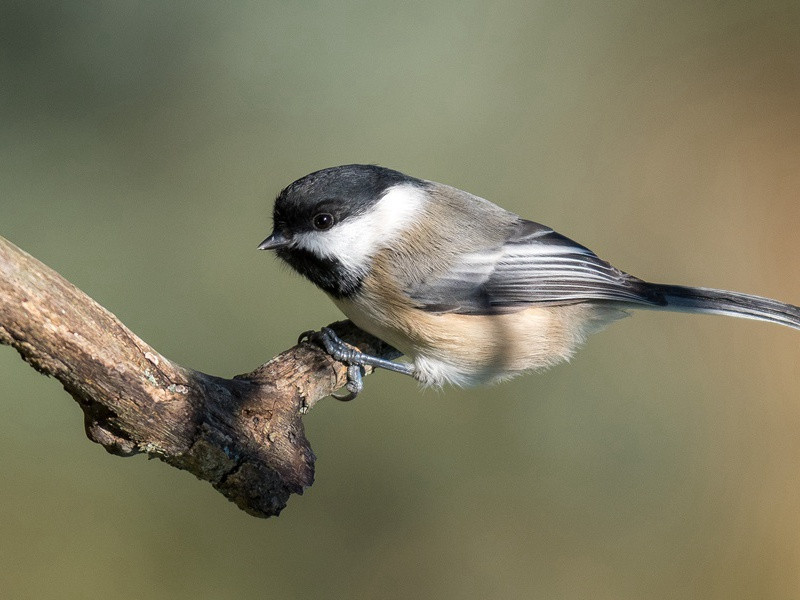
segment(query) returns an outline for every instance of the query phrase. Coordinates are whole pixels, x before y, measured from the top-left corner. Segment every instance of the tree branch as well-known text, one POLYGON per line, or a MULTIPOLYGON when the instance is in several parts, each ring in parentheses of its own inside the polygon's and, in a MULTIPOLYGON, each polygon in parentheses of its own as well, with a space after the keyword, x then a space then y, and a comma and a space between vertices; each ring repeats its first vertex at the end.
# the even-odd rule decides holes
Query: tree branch
MULTIPOLYGON (((221 493, 251 515, 265 517, 279 514, 292 493, 300 494, 313 483, 315 458, 304 432, 301 417, 321 399, 346 384, 346 368, 310 343, 297 345, 247 374, 228 379, 208 375, 173 363, 136 336, 113 315, 51 269, 0 236, 0 343, 11 345, 34 369, 58 379, 83 409, 87 436, 110 452, 124 457, 144 452, 210 482, 221 493)), ((345 321, 331 325, 341 338, 371 353, 393 359, 400 353, 345 321)))

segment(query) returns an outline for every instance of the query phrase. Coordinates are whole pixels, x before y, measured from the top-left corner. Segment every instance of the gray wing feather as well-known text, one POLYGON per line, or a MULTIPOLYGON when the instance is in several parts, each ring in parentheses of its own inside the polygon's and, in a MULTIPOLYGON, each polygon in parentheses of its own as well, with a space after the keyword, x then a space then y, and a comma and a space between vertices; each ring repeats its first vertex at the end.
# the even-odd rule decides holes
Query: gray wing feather
POLYGON ((532 305, 560 305, 592 300, 601 300, 663 306, 667 301, 648 284, 617 269, 601 259, 587 248, 538 223, 520 220, 504 244, 498 247, 466 254, 446 272, 407 291, 422 309, 434 312, 452 312, 466 314, 484 314, 519 310, 532 305))

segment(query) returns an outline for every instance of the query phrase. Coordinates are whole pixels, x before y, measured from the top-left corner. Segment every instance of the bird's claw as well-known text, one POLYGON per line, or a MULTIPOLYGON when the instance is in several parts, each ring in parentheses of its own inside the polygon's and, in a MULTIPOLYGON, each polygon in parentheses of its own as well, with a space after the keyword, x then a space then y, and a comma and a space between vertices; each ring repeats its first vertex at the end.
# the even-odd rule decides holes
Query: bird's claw
POLYGON ((324 327, 319 331, 307 331, 300 335, 298 343, 310 342, 320 345, 325 351, 329 355, 337 361, 346 364, 348 368, 348 381, 346 387, 349 393, 344 396, 335 396, 338 400, 349 401, 356 397, 363 388, 364 367, 369 366, 373 368, 378 367, 411 376, 415 375, 413 364, 397 363, 387 359, 363 353, 356 347, 341 340, 335 332, 330 327, 324 327))
POLYGON ((343 395, 331 394, 336 399, 344 402, 350 401, 357 397, 364 387, 363 380, 364 370, 358 359, 362 354, 358 349, 340 339, 336 333, 329 327, 323 327, 320 331, 310 330, 301 333, 298 339, 298 345, 306 342, 319 344, 332 358, 347 365, 347 382, 345 386, 347 393, 343 395))
POLYGON ((364 386, 363 381, 363 367, 356 365, 349 365, 347 371, 347 383, 345 387, 348 391, 348 394, 341 395, 331 394, 336 399, 345 402, 353 400, 362 391, 364 386))
POLYGON ((315 330, 306 330, 299 335, 297 340, 297 344, 301 344, 312 341, 312 337, 317 333, 315 330))

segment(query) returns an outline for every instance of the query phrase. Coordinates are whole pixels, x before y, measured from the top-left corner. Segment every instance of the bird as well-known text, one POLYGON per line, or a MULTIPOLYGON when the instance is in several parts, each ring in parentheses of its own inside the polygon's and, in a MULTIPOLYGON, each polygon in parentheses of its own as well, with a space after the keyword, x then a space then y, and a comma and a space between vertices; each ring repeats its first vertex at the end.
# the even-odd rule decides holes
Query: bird
POLYGON ((472 386, 502 381, 528 371, 538 371, 569 359, 587 337, 638 308, 716 314, 762 320, 800 329, 800 307, 755 295, 700 287, 650 283, 619 270, 582 245, 544 225, 523 218, 483 198, 447 185, 414 177, 374 164, 350 164, 317 170, 291 183, 278 194, 273 207, 273 231, 257 248, 276 251, 277 257, 321 289, 356 326, 390 345, 407 357, 407 362, 397 362, 366 354, 339 339, 331 329, 325 328, 310 337, 348 367, 350 397, 361 391, 360 368, 368 364, 412 376, 425 386, 472 386))

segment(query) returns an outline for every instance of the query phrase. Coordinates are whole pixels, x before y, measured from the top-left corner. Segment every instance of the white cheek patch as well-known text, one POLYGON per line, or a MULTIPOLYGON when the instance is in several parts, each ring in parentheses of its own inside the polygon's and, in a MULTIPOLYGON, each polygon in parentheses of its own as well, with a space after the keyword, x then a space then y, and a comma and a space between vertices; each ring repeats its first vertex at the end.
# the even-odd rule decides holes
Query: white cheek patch
POLYGON ((348 218, 326 231, 305 232, 294 236, 294 243, 322 257, 338 259, 346 268, 362 271, 366 269, 368 260, 380 249, 386 247, 419 218, 426 198, 425 192, 414 185, 402 184, 391 187, 386 194, 364 214, 348 218))

